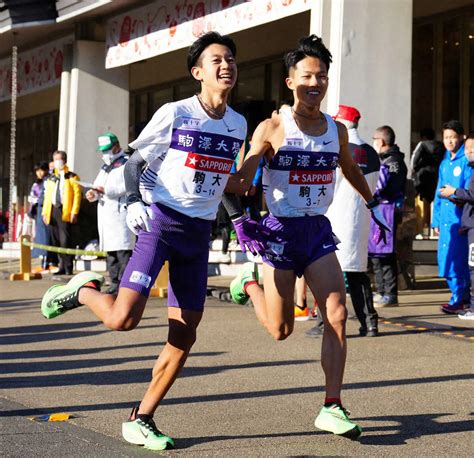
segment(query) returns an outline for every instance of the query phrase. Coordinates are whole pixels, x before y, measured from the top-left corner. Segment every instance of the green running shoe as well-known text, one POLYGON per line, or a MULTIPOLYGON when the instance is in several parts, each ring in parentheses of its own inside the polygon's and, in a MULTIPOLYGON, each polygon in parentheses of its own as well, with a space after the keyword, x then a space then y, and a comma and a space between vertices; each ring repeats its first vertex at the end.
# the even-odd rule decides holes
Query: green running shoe
POLYGON ((170 437, 160 431, 156 426, 152 418, 146 422, 137 418, 137 419, 122 423, 122 434, 124 439, 128 442, 137 445, 141 445, 150 450, 165 450, 174 448, 174 440, 170 437))
POLYGON ((315 424, 316 428, 349 438, 355 440, 362 434, 362 428, 358 425, 350 420, 349 417, 350 412, 336 404, 332 404, 331 406, 322 408, 319 414, 315 420, 315 424))
POLYGON ((259 278, 258 271, 258 267, 256 263, 249 262, 244 264, 241 270, 235 279, 231 281, 230 288, 230 293, 232 301, 235 303, 243 305, 246 304, 249 299, 249 295, 245 291, 244 287, 246 283, 253 281, 258 282, 259 278))
POLYGON ((99 291, 104 281, 104 277, 100 274, 88 271, 86 271, 76 275, 65 285, 55 285, 49 288, 43 297, 41 305, 41 312, 45 318, 50 319, 54 318, 64 313, 69 310, 76 308, 82 305, 78 300, 78 293, 79 289, 89 283, 99 291))

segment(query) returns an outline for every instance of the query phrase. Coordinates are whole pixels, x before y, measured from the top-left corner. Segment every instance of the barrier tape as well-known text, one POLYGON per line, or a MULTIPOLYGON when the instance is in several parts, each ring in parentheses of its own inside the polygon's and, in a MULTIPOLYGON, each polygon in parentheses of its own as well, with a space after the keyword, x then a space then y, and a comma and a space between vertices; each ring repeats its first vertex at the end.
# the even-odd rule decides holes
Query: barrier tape
POLYGON ((82 255, 102 257, 107 257, 107 253, 103 251, 99 251, 83 250, 71 248, 65 248, 50 246, 45 245, 27 241, 28 240, 23 240, 23 245, 44 250, 49 252, 53 252, 61 254, 76 255, 82 255))

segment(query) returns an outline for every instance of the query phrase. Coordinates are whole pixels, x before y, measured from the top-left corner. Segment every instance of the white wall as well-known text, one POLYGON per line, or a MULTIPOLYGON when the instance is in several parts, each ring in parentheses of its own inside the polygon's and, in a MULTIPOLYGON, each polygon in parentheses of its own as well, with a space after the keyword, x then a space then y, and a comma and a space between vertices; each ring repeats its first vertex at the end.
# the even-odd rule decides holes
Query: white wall
MULTIPOLYGON (((412 0, 344 0, 343 9, 343 22, 341 56, 339 103, 357 107, 362 114, 359 130, 362 137, 371 144, 373 131, 378 127, 385 124, 390 125, 396 133, 396 142, 404 153, 410 152, 411 93, 412 20, 412 0)), ((337 53, 338 49, 331 49, 332 53, 337 53)))
POLYGON ((67 143, 68 163, 71 168, 83 181, 92 181, 97 174, 102 163, 100 154, 96 151, 98 135, 107 131, 113 131, 118 137, 122 145, 126 147, 128 140, 129 108, 128 74, 128 67, 106 70, 104 65, 105 59, 105 47, 103 42, 75 41, 73 61, 70 79, 70 89, 69 110, 67 126, 67 143))

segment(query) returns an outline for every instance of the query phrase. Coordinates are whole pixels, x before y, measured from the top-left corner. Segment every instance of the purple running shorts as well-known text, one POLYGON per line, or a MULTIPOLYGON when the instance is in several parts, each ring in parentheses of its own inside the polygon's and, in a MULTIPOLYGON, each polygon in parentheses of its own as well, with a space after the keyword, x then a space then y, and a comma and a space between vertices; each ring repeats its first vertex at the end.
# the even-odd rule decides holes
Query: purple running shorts
POLYGON ((203 311, 207 290, 209 246, 211 227, 212 221, 189 217, 161 204, 152 204, 151 208, 155 215, 155 219, 151 221, 152 232, 141 231, 131 257, 123 274, 120 286, 134 290, 147 297, 165 261, 169 261, 168 306, 197 311, 203 311))
POLYGON ((322 215, 295 217, 279 217, 269 214, 261 220, 260 224, 271 232, 265 243, 265 252, 262 258, 265 263, 277 269, 286 270, 294 270, 297 276, 301 277, 308 266, 318 259, 337 250, 337 239, 332 232, 330 221, 322 215))

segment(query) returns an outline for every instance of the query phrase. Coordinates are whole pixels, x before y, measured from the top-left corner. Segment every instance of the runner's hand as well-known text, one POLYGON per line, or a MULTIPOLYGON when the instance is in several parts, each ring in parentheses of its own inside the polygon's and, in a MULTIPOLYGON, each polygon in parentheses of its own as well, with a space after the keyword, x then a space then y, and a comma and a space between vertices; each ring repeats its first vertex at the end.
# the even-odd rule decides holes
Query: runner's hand
POLYGON ((380 242, 382 239, 385 244, 387 243, 386 236, 386 231, 391 232, 391 230, 382 213, 379 205, 376 206, 370 209, 371 213, 371 216, 374 222, 376 223, 380 230, 380 235, 378 240, 377 243, 381 243, 380 242))
POLYGON ((128 227, 135 235, 139 235, 139 231, 143 230, 147 232, 151 232, 151 220, 155 220, 155 216, 151 208, 147 206, 142 202, 135 202, 127 206, 127 210, 126 221, 128 227))
POLYGON ((264 254, 265 248, 262 242, 258 240, 259 231, 257 222, 244 215, 234 220, 232 220, 242 252, 250 251, 253 255, 264 254))

